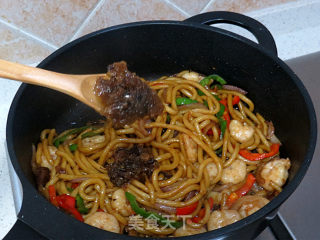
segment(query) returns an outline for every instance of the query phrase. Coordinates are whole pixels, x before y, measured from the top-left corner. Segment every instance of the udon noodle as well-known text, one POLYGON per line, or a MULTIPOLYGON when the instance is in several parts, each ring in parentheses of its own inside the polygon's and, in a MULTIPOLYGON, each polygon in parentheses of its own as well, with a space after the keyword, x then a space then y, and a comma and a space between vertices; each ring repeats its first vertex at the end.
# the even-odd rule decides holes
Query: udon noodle
POLYGON ((265 120, 261 114, 254 112, 254 104, 245 94, 244 90, 231 86, 227 86, 222 78, 216 75, 205 77, 195 72, 184 71, 172 76, 165 76, 147 83, 159 96, 164 106, 164 111, 154 119, 142 119, 118 129, 113 128, 111 121, 106 121, 102 124, 94 124, 76 129, 69 129, 59 134, 53 129, 46 129, 42 131, 39 142, 35 150, 33 165, 34 172, 39 175, 39 169, 50 171, 45 183, 39 183, 39 191, 51 202, 79 220, 108 231, 138 236, 182 236, 206 232, 233 223, 251 214, 265 205, 282 190, 288 176, 290 161, 279 157, 279 140, 275 137, 272 123, 265 120), (120 149, 130 149, 144 146, 156 163, 151 173, 140 178, 133 178, 121 186, 116 186, 108 173, 115 161, 115 153, 120 149), (164 224, 162 217, 169 220, 164 224), (155 220, 150 227, 151 218, 155 220), (67 205, 71 202, 72 207, 67 205))

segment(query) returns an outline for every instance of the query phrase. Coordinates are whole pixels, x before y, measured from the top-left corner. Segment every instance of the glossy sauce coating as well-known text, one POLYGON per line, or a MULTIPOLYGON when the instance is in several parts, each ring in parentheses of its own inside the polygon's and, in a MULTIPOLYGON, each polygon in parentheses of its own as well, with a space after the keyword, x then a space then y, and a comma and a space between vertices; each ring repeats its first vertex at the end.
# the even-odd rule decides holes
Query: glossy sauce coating
POLYGON ((99 77, 96 82, 94 89, 95 94, 99 97, 101 102, 104 106, 102 114, 112 120, 113 125, 115 128, 119 128, 127 124, 133 123, 133 122, 146 116, 153 118, 159 115, 163 110, 163 104, 155 91, 154 91, 134 73, 130 72, 127 68, 126 62, 122 61, 108 66, 108 75, 110 79, 103 77, 99 77))

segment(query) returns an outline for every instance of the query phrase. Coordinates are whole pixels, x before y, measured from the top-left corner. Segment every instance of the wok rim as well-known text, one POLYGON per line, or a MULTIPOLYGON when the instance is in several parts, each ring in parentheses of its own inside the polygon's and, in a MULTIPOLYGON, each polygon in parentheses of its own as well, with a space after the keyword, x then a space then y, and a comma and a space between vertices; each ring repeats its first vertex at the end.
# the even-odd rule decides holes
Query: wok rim
MULTIPOLYGON (((37 67, 43 68, 55 58, 69 49, 80 43, 98 35, 108 32, 124 28, 137 27, 147 25, 176 25, 197 28, 201 28, 208 31, 213 31, 230 37, 235 40, 240 41, 256 49, 261 53, 272 59, 285 72, 290 76, 290 78, 297 87, 304 99, 307 108, 310 125, 310 135, 308 147, 304 158, 298 171, 293 178, 285 187, 281 193, 263 208, 251 215, 239 221, 216 230, 195 235, 200 239, 207 239, 211 237, 220 237, 224 235, 228 235, 233 232, 242 228, 246 225, 253 223, 258 220, 266 218, 271 213, 277 210, 281 205, 297 188, 305 175, 310 164, 315 150, 317 138, 317 123, 315 110, 310 96, 302 82, 290 68, 280 59, 269 51, 258 44, 250 40, 236 34, 218 28, 197 23, 180 21, 164 21, 158 20, 156 21, 146 21, 136 22, 118 25, 102 29, 88 34, 76 39, 56 50, 42 61, 37 67)), ((15 117, 15 112, 22 95, 28 84, 23 83, 19 88, 15 95, 10 107, 7 120, 6 131, 7 146, 10 160, 21 182, 24 191, 30 187, 35 194, 41 195, 33 185, 29 181, 23 172, 20 166, 14 150, 13 133, 12 133, 14 126, 12 121, 15 117)), ((175 238, 171 239, 194 239, 195 234, 191 236, 175 238)), ((115 235, 125 239, 132 239, 132 237, 119 234, 115 235)), ((99 229, 94 228, 94 231, 104 231, 99 229)), ((107 232, 107 234, 111 234, 115 237, 114 233, 107 232)), ((40 233, 47 237, 45 232, 40 233)))

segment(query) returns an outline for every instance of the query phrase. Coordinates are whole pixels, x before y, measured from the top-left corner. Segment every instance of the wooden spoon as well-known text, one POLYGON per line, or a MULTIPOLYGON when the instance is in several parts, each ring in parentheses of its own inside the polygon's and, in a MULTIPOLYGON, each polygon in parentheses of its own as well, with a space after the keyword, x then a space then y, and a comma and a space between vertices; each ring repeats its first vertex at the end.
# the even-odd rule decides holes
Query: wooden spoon
POLYGON ((96 81, 97 77, 102 76, 106 76, 106 74, 75 75, 59 73, 38 68, 24 65, 3 60, 0 59, 0 77, 19 81, 27 83, 41 86, 53 89, 59 91, 75 98, 89 106, 94 109, 100 113, 102 113, 103 106, 102 105, 98 98, 94 93, 94 88, 96 81))

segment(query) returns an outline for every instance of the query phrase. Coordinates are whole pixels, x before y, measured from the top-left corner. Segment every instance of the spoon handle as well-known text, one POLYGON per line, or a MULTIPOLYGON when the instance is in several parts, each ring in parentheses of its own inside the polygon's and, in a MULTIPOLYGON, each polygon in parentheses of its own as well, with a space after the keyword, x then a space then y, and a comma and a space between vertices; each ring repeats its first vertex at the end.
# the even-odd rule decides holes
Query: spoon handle
POLYGON ((33 67, 28 66, 3 60, 0 59, 0 77, 32 84, 50 88, 64 93, 72 96, 82 101, 82 94, 80 89, 81 81, 72 75, 63 74, 45 70, 39 68, 33 67))

